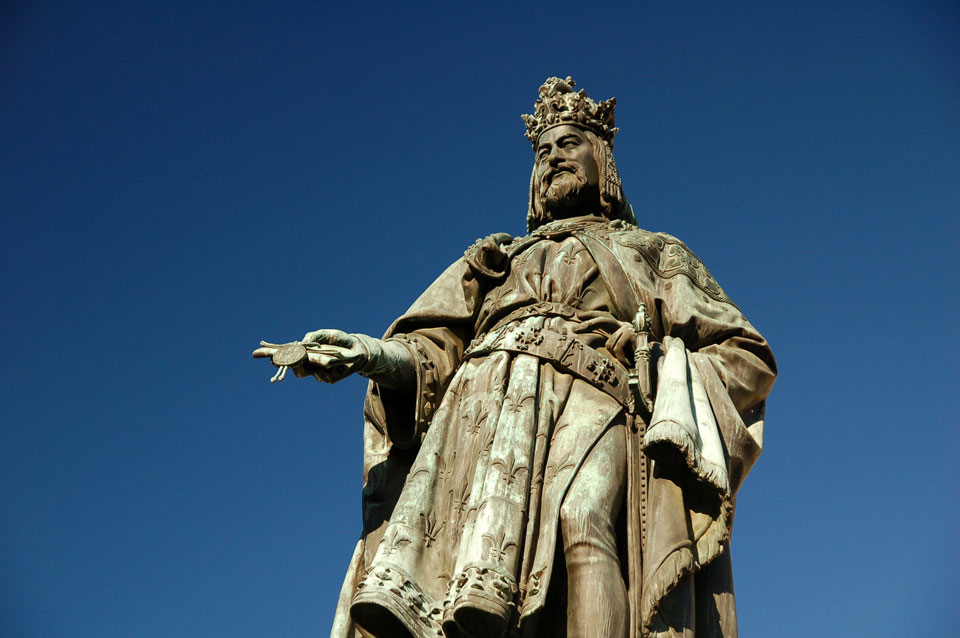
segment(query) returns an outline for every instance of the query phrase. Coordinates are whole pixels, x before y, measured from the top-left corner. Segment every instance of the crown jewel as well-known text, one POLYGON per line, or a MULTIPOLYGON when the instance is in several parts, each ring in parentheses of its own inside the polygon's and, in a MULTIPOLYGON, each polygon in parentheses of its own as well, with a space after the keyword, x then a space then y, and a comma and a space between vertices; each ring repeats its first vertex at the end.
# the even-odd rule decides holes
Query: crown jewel
POLYGON ((597 102, 587 96, 584 90, 574 91, 575 81, 568 75, 564 80, 557 77, 549 77, 539 89, 539 99, 535 102, 534 115, 521 115, 526 125, 526 136, 536 148, 538 137, 547 129, 564 124, 570 124, 590 129, 603 139, 612 147, 614 137, 619 129, 614 126, 616 98, 597 102))

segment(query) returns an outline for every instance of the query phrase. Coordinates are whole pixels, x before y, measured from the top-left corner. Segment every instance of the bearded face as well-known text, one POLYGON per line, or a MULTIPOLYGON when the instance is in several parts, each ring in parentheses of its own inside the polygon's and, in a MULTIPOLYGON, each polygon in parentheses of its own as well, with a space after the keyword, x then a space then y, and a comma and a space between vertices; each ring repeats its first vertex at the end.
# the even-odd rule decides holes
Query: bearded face
POLYGON ((599 189, 600 171, 595 158, 594 148, 584 131, 573 125, 563 125, 546 130, 537 142, 535 178, 539 182, 540 204, 550 218, 555 219, 590 214, 599 214, 599 189))
POLYGON ((580 165, 567 163, 559 166, 556 172, 549 174, 542 183, 545 188, 544 197, 550 208, 555 208, 559 206, 568 206, 579 199, 587 182, 584 170, 580 165))

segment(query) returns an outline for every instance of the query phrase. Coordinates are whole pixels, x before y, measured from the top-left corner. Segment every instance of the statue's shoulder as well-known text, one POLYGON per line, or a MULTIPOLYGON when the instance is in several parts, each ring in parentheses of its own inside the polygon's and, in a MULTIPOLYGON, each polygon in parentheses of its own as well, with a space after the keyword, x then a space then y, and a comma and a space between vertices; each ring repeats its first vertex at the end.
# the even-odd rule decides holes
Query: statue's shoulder
POLYGON ((675 238, 667 234, 648 231, 629 224, 621 223, 620 227, 610 234, 611 241, 619 245, 637 252, 654 267, 658 267, 661 253, 668 240, 680 242, 675 238))
POLYGON ((685 243, 669 233, 648 231, 634 226, 621 232, 614 233, 611 238, 618 244, 634 252, 636 261, 641 259, 662 278, 667 279, 683 275, 710 297, 718 301, 732 303, 713 276, 702 262, 685 243))

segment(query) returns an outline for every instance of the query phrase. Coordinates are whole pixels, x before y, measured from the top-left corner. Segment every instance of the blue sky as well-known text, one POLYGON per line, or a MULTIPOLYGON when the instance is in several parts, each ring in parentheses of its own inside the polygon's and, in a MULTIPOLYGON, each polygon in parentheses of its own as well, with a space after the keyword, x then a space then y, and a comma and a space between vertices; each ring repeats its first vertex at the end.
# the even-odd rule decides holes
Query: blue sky
POLYGON ((271 366, 249 357, 259 340, 286 341, 323 326, 378 335, 474 238, 498 231, 522 234, 532 156, 519 115, 531 110, 538 85, 549 75, 571 75, 595 98, 618 97, 616 159, 642 228, 672 233, 688 243, 773 346, 782 373, 769 401, 765 452, 740 493, 733 551, 742 636, 940 636, 956 625, 958 494, 958 290, 953 256, 960 232, 960 7, 954 2, 868 2, 567 3, 457 6, 437 3, 13 2, 0 11, 0 188, 3 195, 1 326, 9 348, 0 380, 5 416, 0 432, 0 633, 5 636, 325 636, 342 576, 359 529, 362 380, 352 378, 332 387, 297 379, 270 385, 271 366))

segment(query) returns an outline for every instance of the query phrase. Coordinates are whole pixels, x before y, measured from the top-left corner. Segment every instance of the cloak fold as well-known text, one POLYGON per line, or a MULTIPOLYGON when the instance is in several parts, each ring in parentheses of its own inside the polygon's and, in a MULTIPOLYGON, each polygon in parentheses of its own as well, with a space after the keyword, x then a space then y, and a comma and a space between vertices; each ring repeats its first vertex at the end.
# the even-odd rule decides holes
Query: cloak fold
MULTIPOLYGON (((551 361, 519 352, 494 351, 483 356, 469 356, 471 344, 516 310, 542 301, 575 308, 574 317, 528 317, 521 326, 529 330, 564 330, 588 318, 609 317, 613 324, 631 321, 606 289, 625 275, 652 316, 651 338, 662 344, 658 390, 650 423, 640 423, 641 443, 635 453, 643 485, 629 490, 627 507, 639 514, 643 546, 629 567, 638 604, 636 628, 642 636, 735 637, 736 621, 729 553, 735 494, 762 449, 764 401, 776 377, 776 365, 767 345, 693 254, 677 239, 612 221, 549 223, 530 236, 510 242, 502 236, 479 241, 443 273, 384 335, 404 344, 419 363, 416 390, 402 394, 370 383, 364 407, 363 532, 344 582, 331 635, 340 638, 362 635, 349 610, 375 635, 458 635, 458 622, 472 617, 461 610, 482 609, 492 619, 489 634, 497 636, 544 612, 556 550, 556 516, 564 494, 590 448, 623 409, 612 397, 551 361), (580 231, 605 244, 621 263, 622 273, 608 273, 609 264, 595 263, 576 236, 580 231), (454 556, 442 559, 436 548, 454 548, 454 556)), ((603 353, 602 329, 588 345, 603 353)))

